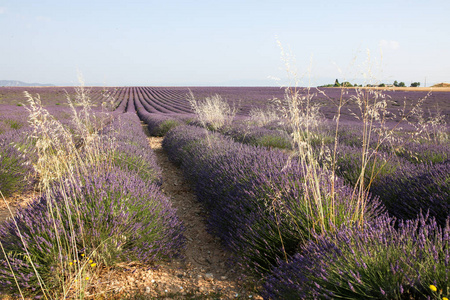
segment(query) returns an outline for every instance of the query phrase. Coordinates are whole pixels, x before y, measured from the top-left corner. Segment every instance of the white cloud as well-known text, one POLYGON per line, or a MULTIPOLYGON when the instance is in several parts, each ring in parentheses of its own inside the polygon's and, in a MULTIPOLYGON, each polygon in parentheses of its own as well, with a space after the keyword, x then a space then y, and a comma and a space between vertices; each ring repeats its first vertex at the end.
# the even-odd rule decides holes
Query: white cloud
POLYGON ((400 43, 397 41, 380 40, 379 44, 382 49, 389 50, 396 50, 400 48, 400 43))
POLYGON ((6 7, 0 7, 0 14, 4 14, 6 11, 6 7))

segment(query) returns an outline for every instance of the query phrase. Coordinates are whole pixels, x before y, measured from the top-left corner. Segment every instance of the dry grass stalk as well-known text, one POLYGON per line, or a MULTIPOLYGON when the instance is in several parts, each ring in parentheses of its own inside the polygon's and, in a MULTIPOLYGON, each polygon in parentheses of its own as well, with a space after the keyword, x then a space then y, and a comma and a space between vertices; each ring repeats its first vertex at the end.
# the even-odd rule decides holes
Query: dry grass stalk
POLYGON ((252 108, 249 113, 249 115, 251 122, 256 124, 258 126, 263 126, 275 121, 278 121, 280 118, 275 107, 269 107, 265 109, 256 107, 257 108, 252 108))
POLYGON ((203 100, 197 100, 191 90, 188 96, 188 100, 193 110, 197 116, 199 120, 205 128, 209 127, 213 130, 217 130, 227 124, 231 124, 237 112, 237 108, 224 101, 220 95, 216 94, 210 97, 207 97, 203 100))
MULTIPOLYGON (((71 201, 70 196, 74 191, 67 191, 67 186, 81 186, 79 179, 89 172, 103 172, 111 166, 114 140, 106 141, 98 133, 99 128, 103 127, 107 121, 104 116, 98 117, 91 110, 92 104, 88 92, 82 86, 76 89, 76 98, 72 101, 68 94, 67 99, 72 111, 72 119, 75 133, 72 133, 49 113, 42 105, 39 95, 34 97, 25 91, 25 95, 28 100, 29 122, 33 131, 31 138, 37 155, 37 160, 34 167, 39 180, 38 189, 48 199, 47 203, 51 216, 56 217, 53 221, 55 235, 57 240, 59 255, 55 260, 59 260, 60 266, 64 265, 64 257, 76 258, 81 250, 75 239, 75 227, 77 227, 82 235, 83 230, 78 207, 74 205, 76 211, 71 211, 71 201), (59 211, 61 206, 54 203, 55 193, 62 196, 63 206, 74 218, 63 219, 63 212, 59 211), (70 232, 57 232, 57 222, 68 222, 70 232), (79 222, 75 226, 74 222, 79 222)), ((75 292, 77 298, 83 298, 84 291, 87 287, 84 281, 80 280, 86 266, 79 263, 75 265, 74 273, 67 277, 62 274, 56 276, 61 278, 60 287, 61 293, 49 290, 42 279, 37 269, 33 268, 39 280, 44 298, 64 297, 75 292)))

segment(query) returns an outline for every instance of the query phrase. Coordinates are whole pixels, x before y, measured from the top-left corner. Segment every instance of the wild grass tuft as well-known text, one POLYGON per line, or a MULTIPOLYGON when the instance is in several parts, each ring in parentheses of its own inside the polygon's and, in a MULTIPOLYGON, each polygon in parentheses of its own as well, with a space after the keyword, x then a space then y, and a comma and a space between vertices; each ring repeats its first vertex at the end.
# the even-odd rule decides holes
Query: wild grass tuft
MULTIPOLYGON (((280 45, 288 76, 291 82, 296 82, 294 86, 285 88, 285 98, 276 100, 280 111, 287 121, 289 132, 292 132, 294 155, 299 162, 305 174, 304 180, 297 183, 302 186, 304 196, 302 201, 308 220, 315 220, 314 223, 301 223, 300 231, 305 232, 311 237, 324 234, 333 229, 338 228, 350 219, 356 222, 363 222, 367 203, 367 194, 364 189, 359 192, 355 189, 357 196, 349 198, 350 204, 344 212, 337 208, 338 199, 337 186, 337 180, 334 169, 336 157, 333 151, 327 151, 327 147, 318 152, 314 145, 318 143, 317 129, 321 124, 323 118, 320 113, 320 104, 315 101, 315 92, 310 88, 300 88, 296 85, 299 81, 296 70, 291 66, 290 57, 280 45), (323 178, 330 178, 329 189, 322 189, 323 178)), ((338 107, 343 107, 343 94, 338 107)), ((339 124, 339 114, 335 121, 339 124)), ((337 146, 337 139, 335 139, 335 149, 337 146)))
POLYGON ((449 142, 450 138, 448 129, 447 124, 445 120, 445 116, 437 105, 434 114, 429 109, 427 114, 423 108, 423 104, 427 98, 431 95, 430 91, 425 97, 418 102, 416 106, 414 106, 405 118, 411 126, 413 126, 415 130, 412 132, 415 139, 422 141, 432 142, 438 144, 444 144, 449 142))
POLYGON ((39 181, 37 186, 42 196, 2 227, 2 245, 5 251, 1 256, 2 288, 7 292, 42 296, 46 298, 58 298, 70 295, 82 298, 88 285, 84 279, 74 283, 74 279, 81 277, 89 267, 78 263, 68 268, 69 260, 76 260, 80 253, 90 256, 99 249, 89 248, 86 233, 97 223, 83 219, 83 212, 86 207, 76 199, 75 195, 84 195, 79 190, 84 184, 81 179, 93 174, 103 174, 112 167, 113 142, 106 142, 99 132, 108 120, 107 115, 94 113, 91 109, 93 105, 87 90, 82 85, 77 91, 74 101, 67 95, 69 106, 72 111, 72 125, 70 130, 50 114, 42 105, 39 95, 35 96, 25 93, 28 100, 29 122, 31 129, 30 144, 34 146, 34 154, 36 158, 33 162, 33 167, 39 181))
MULTIPOLYGON (((104 143, 100 141, 96 119, 92 114, 90 98, 84 88, 80 87, 77 91, 75 102, 68 97, 69 106, 73 115, 73 134, 60 122, 55 119, 42 105, 39 95, 33 96, 25 92, 28 101, 29 121, 32 132, 30 137, 36 157, 33 167, 38 177, 38 187, 44 200, 38 200, 3 228, 2 241, 4 248, 10 250, 2 256, 2 264, 9 263, 16 263, 18 273, 14 272, 10 275, 20 278, 18 286, 10 286, 13 290, 52 298, 67 295, 73 286, 72 279, 84 272, 85 266, 77 265, 73 274, 67 274, 66 264, 68 259, 76 258, 85 247, 85 241, 79 241, 75 237, 83 237, 84 228, 80 213, 81 209, 72 197, 74 191, 70 187, 81 185, 80 178, 91 172, 105 171, 105 166, 108 166, 108 152, 103 147, 104 143), (39 229, 47 234, 39 237, 39 229), (8 238, 8 232, 17 238, 8 238), (31 221, 37 216, 37 222, 31 221), (27 272, 22 268, 28 268, 27 272), (28 280, 33 281, 29 285, 28 280)), ((77 293, 84 293, 81 289, 84 285, 78 285, 77 293)), ((8 281, 4 279, 3 284, 8 281)))
MULTIPOLYGON (((384 91, 357 87, 349 97, 349 89, 342 88, 340 99, 326 98, 336 107, 334 143, 322 141, 322 147, 317 151, 320 138, 317 130, 321 122, 315 101, 315 92, 310 88, 300 88, 296 85, 285 89, 285 98, 279 100, 280 110, 288 120, 296 152, 293 158, 298 160, 305 172, 305 180, 297 182, 303 187, 302 207, 313 222, 299 222, 303 231, 309 233, 310 239, 298 249, 298 253, 278 260, 279 265, 265 284, 265 297, 269 299, 327 299, 331 298, 360 299, 417 299, 448 297, 449 289, 449 234, 447 188, 441 184, 448 179, 447 164, 441 160, 448 154, 437 147, 408 146, 407 135, 398 133, 399 125, 398 118, 389 108, 390 98, 384 91), (398 221, 386 215, 376 218, 366 212, 372 189, 394 212, 399 211, 399 216, 406 219, 398 221), (340 128, 341 111, 350 103, 356 108, 351 114, 358 120, 357 135, 340 128), (338 209, 338 176, 343 177, 352 189, 347 208, 338 209), (412 150, 420 148, 416 166, 397 156, 405 146, 412 150), (411 171, 402 165, 412 165, 415 170, 423 169, 426 164, 420 165, 424 160, 440 162, 430 171, 416 172, 417 176, 410 178, 405 174, 411 171), (442 287, 440 295, 431 294, 430 285, 442 287), (422 208, 429 211, 432 217, 416 217, 422 208), (328 178, 330 189, 322 189, 322 178, 328 178), (425 148, 429 153, 422 153, 425 148)), ((420 107, 426 97, 415 104, 409 112, 400 111, 400 123, 412 117, 419 120, 410 136, 416 141, 434 142, 440 146, 446 142, 444 118, 439 113, 433 118, 425 120, 420 107)), ((297 72, 291 69, 289 61, 285 58, 288 75, 295 77, 297 72)), ((411 160, 412 154, 403 152, 402 156, 411 160)), ((299 215, 295 209, 289 212, 299 215)))
POLYGON ((267 109, 256 107, 257 108, 252 108, 249 113, 250 122, 260 127, 276 121, 280 121, 280 117, 275 107, 270 107, 270 106, 266 108, 267 109))
POLYGON ((203 100, 197 100, 192 92, 190 91, 188 98, 190 104, 193 110, 197 116, 203 127, 215 130, 219 129, 225 125, 230 124, 235 116, 238 108, 232 106, 221 97, 220 95, 216 94, 210 97, 207 97, 203 100))

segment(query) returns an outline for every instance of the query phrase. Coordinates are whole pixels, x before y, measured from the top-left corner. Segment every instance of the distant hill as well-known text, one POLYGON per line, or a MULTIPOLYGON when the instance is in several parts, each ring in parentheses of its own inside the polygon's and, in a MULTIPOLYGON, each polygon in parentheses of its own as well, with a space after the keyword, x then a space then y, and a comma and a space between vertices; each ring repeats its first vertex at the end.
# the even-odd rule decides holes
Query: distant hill
POLYGON ((0 86, 16 87, 25 86, 54 86, 53 84, 49 84, 33 83, 28 83, 20 81, 14 80, 0 80, 0 86))
POLYGON ((450 87, 450 83, 439 83, 432 86, 433 87, 450 87))

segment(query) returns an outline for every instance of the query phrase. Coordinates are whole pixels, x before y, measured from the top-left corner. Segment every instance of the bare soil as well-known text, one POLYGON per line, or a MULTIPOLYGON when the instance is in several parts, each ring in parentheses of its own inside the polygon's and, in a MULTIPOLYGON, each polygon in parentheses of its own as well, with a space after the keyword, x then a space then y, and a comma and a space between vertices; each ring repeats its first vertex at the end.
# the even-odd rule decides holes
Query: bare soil
POLYGON ((14 194, 11 196, 4 199, 0 199, 0 223, 10 218, 15 213, 18 208, 27 206, 38 194, 37 192, 31 191, 24 194, 14 194))

